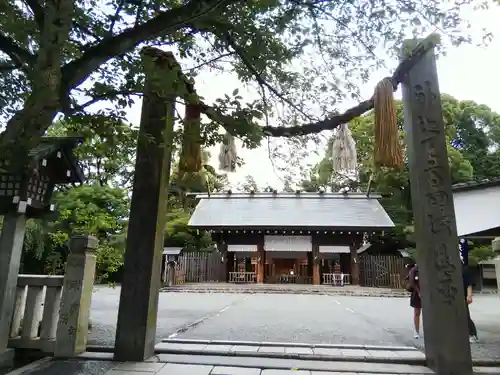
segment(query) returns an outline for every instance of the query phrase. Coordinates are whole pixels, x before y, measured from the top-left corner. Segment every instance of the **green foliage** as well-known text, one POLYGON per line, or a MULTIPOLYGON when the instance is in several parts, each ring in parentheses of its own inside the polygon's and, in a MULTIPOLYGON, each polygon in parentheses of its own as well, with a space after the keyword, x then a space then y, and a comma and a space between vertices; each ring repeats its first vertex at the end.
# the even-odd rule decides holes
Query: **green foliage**
MULTIPOLYGON (((314 117, 330 115, 340 99, 358 94, 357 83, 366 80, 383 62, 372 52, 382 45, 392 53, 398 50, 407 32, 421 36, 437 27, 445 33, 446 44, 470 41, 460 9, 473 0, 453 0, 429 4, 414 0, 402 2, 354 0, 349 2, 296 0, 292 1, 262 0, 152 0, 107 2, 103 1, 65 0, 49 2, 4 0, 0 8, 0 117, 7 125, 0 139, 0 148, 14 147, 23 150, 34 145, 43 134, 58 135, 82 135, 86 141, 78 152, 90 185, 59 190, 54 200, 61 214, 58 221, 47 223, 30 222, 23 257, 27 266, 31 260, 40 262, 46 272, 60 272, 67 253, 67 240, 74 233, 94 234, 99 238, 98 275, 105 280, 120 267, 122 260, 129 192, 137 133, 125 121, 126 111, 140 95, 144 86, 144 68, 137 46, 168 46, 175 54, 186 77, 191 80, 205 67, 222 72, 234 72, 243 83, 257 82, 260 95, 258 99, 246 103, 234 87, 228 87, 228 93, 203 108, 210 120, 203 119, 202 134, 204 146, 209 147, 221 141, 220 124, 239 137, 247 147, 256 147, 263 138, 261 126, 272 116, 279 123, 294 125, 314 117), (62 113, 64 120, 51 126, 55 116, 62 113)), ((186 192, 217 190, 227 184, 227 177, 207 168, 178 182, 174 172, 170 187, 168 241, 190 247, 202 247, 209 239, 187 231, 186 219, 195 202, 187 197, 186 192)), ((449 153, 455 181, 465 179, 470 175, 469 157, 472 151, 456 148, 458 153, 449 153)), ((406 183, 404 176, 387 172, 376 177, 377 189, 395 192, 406 183)), ((175 94, 190 100, 195 96, 204 101, 203 93, 186 93, 186 88, 175 85, 178 74, 165 76, 164 94, 175 94)), ((367 184, 370 133, 360 136, 359 147, 365 142, 367 146, 360 153, 362 184, 367 184)), ((309 150, 306 146, 311 137, 290 140, 293 150, 287 161, 301 160, 309 150)), ((332 178, 326 161, 322 161, 308 184, 329 184, 332 178)), ((401 189, 400 203, 392 203, 391 212, 405 222, 407 189, 401 189)), ((483 176, 497 169, 496 154, 485 152, 483 147, 483 176)), ((369 132, 370 115, 359 119, 358 133, 369 132)), ((490 1, 481 1, 474 6, 483 7, 490 1)))
POLYGON ((96 116, 76 116, 68 120, 55 122, 49 129, 48 136, 78 136, 84 138, 84 143, 74 151, 85 174, 86 180, 91 183, 95 182, 103 185, 111 183, 123 187, 131 185, 133 167, 135 156, 138 131, 123 122, 112 117, 96 116))
POLYGON ((448 95, 443 95, 443 111, 451 146, 462 154, 463 158, 469 161, 474 172, 474 180, 490 179, 500 177, 500 115, 492 111, 489 107, 470 101, 459 101, 448 95))
POLYGON ((97 251, 97 266, 96 275, 97 281, 105 281, 123 265, 124 235, 126 228, 129 202, 125 190, 96 184, 77 187, 56 193, 54 200, 60 214, 56 221, 44 223, 32 220, 28 221, 23 250, 23 272, 45 274, 61 274, 64 270, 64 265, 69 251, 68 246, 70 237, 75 234, 88 234, 96 236, 100 242, 97 251))
POLYGON ((66 246, 70 237, 74 234, 87 234, 96 236, 100 242, 97 251, 97 268, 96 272, 98 280, 103 281, 120 268, 123 263, 124 242, 119 240, 126 228, 129 203, 125 190, 96 184, 77 187, 57 194, 54 201, 58 208, 60 214, 59 219, 55 222, 49 235, 57 248, 66 246))
MULTIPOLYGON (((408 166, 402 170, 386 169, 375 170, 373 163, 373 114, 369 113, 352 121, 349 125, 356 144, 359 170, 358 172, 359 180, 350 180, 333 172, 331 156, 333 139, 328 142, 324 158, 310 171, 309 178, 302 181, 304 190, 315 191, 321 186, 328 186, 335 191, 346 185, 350 186, 352 190, 359 189, 366 191, 370 177, 373 179, 372 190, 386 195, 380 201, 396 225, 396 230, 377 240, 398 241, 402 249, 415 242, 411 237, 413 218, 408 166)), ((445 93, 442 98, 449 164, 453 183, 465 182, 473 179, 494 178, 500 176, 500 154, 498 150, 500 129, 500 115, 493 112, 485 106, 468 101, 459 101, 445 93)), ((404 128, 402 103, 398 103, 397 116, 401 140, 406 161, 406 146, 404 140, 404 128)))
POLYGON ((480 262, 488 260, 493 258, 497 255, 493 250, 491 245, 475 245, 477 246, 472 246, 470 250, 469 251, 469 265, 472 266, 477 266, 480 262))
MULTIPOLYGON (((212 111, 211 122, 205 124, 204 139, 207 145, 218 142, 217 129, 220 123, 242 139, 246 146, 255 147, 264 136, 258 126, 272 112, 279 121, 290 124, 300 120, 312 118, 311 113, 319 110, 323 116, 331 112, 338 100, 348 96, 357 97, 357 82, 364 80, 383 63, 374 52, 382 45, 393 55, 399 50, 406 35, 424 36, 431 30, 440 29, 445 45, 469 42, 468 24, 460 12, 473 0, 454 0, 429 4, 414 0, 402 2, 380 1, 375 4, 361 0, 346 2, 327 1, 227 0, 186 1, 162 0, 125 1, 106 2, 102 1, 65 0, 50 2, 4 0, 0 9, 0 118, 6 120, 7 128, 0 146, 5 146, 11 142, 36 142, 59 112, 64 113, 67 121, 82 120, 90 124, 96 119, 106 118, 111 127, 119 125, 129 107, 135 102, 144 85, 143 66, 137 46, 167 46, 174 51, 188 79, 194 79, 202 67, 235 73, 243 83, 257 81, 262 98, 246 104, 232 86, 228 88, 228 94, 211 104, 212 111), (285 103, 285 111, 271 111, 271 106, 285 103), (52 18, 55 13, 58 17, 56 23, 52 18)), ((172 88, 177 95, 191 97, 204 94, 187 93, 183 87, 173 85, 177 75, 172 75, 166 88, 172 88)), ((485 8, 493 1, 486 0, 473 3, 478 8, 485 8)))
POLYGON ((165 246, 177 247, 181 247, 188 251, 191 250, 198 250, 210 247, 213 243, 210 234, 207 232, 203 232, 199 233, 188 228, 187 225, 191 214, 183 209, 177 208, 178 209, 173 208, 168 211, 167 216, 167 227, 165 233, 165 241, 164 239, 165 246))

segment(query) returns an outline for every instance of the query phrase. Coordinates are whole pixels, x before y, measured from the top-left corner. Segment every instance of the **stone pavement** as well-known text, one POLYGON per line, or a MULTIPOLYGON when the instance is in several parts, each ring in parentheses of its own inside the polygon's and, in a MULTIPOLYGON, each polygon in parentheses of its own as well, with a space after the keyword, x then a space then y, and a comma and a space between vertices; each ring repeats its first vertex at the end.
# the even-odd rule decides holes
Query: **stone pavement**
POLYGON ((397 346, 350 345, 293 343, 263 342, 242 341, 208 340, 164 339, 161 343, 157 344, 155 350, 157 354, 208 355, 215 355, 225 357, 280 358, 294 360, 338 361, 353 362, 393 363, 421 365, 425 365, 425 355, 414 347, 397 346))
MULTIPOLYGON (((434 374, 425 365, 424 354, 412 347, 386 347, 367 345, 343 345, 261 342, 236 342, 216 340, 195 340, 167 339, 156 345, 155 356, 144 362, 139 363, 129 362, 113 362, 113 354, 104 348, 89 347, 90 351, 72 359, 63 360, 45 359, 9 373, 8 375, 329 375, 408 374, 415 375, 434 374)), ((476 374, 500 374, 500 368, 483 368, 476 368, 476 374)))
MULTIPOLYGON (((146 362, 136 363, 132 362, 122 363, 111 361, 112 354, 108 353, 101 353, 97 354, 86 353, 77 359, 57 360, 48 358, 31 364, 25 367, 9 373, 8 375, 361 375, 378 374, 419 375, 434 374, 431 370, 422 366, 383 364, 376 364, 345 362, 332 362, 320 361, 321 365, 313 368, 313 361, 305 361, 301 363, 302 367, 296 367, 297 363, 286 362, 279 364, 276 360, 272 366, 268 363, 251 365, 245 361, 235 364, 230 364, 218 362, 220 358, 214 357, 204 359, 193 356, 186 358, 179 356, 175 358, 168 358, 163 355, 159 355, 146 362)), ((475 375, 500 374, 500 368, 475 368, 475 375)))

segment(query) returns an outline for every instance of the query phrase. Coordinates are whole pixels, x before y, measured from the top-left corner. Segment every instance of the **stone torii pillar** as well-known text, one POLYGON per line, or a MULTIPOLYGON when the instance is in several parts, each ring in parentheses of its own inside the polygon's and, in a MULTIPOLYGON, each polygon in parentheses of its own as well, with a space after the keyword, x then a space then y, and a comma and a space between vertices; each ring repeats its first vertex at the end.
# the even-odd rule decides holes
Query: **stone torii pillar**
MULTIPOLYGON (((458 241, 444 124, 434 51, 432 49, 416 63, 403 81, 404 118, 408 150, 408 158, 414 215, 417 250, 417 261, 419 265, 422 299, 425 346, 425 352, 428 365, 438 374, 447 375, 472 375, 473 373, 466 315, 466 308, 461 271, 461 264, 458 248, 458 241)), ((416 44, 415 40, 405 41, 404 51, 409 51, 416 44)))
POLYGON ((161 284, 161 267, 166 216, 167 191, 169 179, 173 138, 174 108, 175 95, 171 95, 173 82, 162 82, 161 78, 172 76, 168 59, 174 59, 171 54, 151 48, 145 48, 142 52, 146 77, 138 142, 129 222, 119 307, 114 358, 120 361, 142 361, 154 355, 155 346, 159 292, 161 284))

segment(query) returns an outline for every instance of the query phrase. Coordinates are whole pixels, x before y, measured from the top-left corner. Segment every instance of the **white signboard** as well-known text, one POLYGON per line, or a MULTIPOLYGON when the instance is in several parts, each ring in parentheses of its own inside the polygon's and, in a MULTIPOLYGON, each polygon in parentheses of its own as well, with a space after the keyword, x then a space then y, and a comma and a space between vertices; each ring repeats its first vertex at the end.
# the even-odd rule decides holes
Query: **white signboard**
POLYGON ((257 252, 257 245, 250 245, 232 244, 228 244, 227 249, 228 252, 257 252))
POLYGON ((305 252, 312 251, 312 240, 311 236, 264 236, 264 247, 266 251, 282 251, 305 252))
POLYGON ((349 246, 319 246, 319 252, 322 253, 350 253, 350 250, 349 246))

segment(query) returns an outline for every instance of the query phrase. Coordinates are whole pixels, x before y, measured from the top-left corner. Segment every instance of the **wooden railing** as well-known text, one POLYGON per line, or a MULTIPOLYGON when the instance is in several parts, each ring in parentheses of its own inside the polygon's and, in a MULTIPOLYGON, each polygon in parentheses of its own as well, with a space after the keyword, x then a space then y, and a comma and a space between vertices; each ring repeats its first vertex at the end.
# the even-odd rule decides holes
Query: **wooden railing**
POLYGON ((256 283, 256 273, 254 272, 229 272, 229 282, 232 283, 256 283))
POLYGON ((64 276, 26 275, 19 275, 17 285, 14 310, 10 331, 9 346, 14 348, 35 349, 50 353, 54 353, 57 328, 59 317, 60 305, 64 280, 64 276))
POLYGON ((349 285, 350 283, 350 274, 346 274, 340 273, 342 274, 328 273, 323 273, 322 276, 324 285, 334 285, 338 286, 349 285))
POLYGON ((266 279, 266 283, 285 284, 312 284, 312 276, 289 275, 288 275, 277 275, 273 276, 268 276, 266 279))

